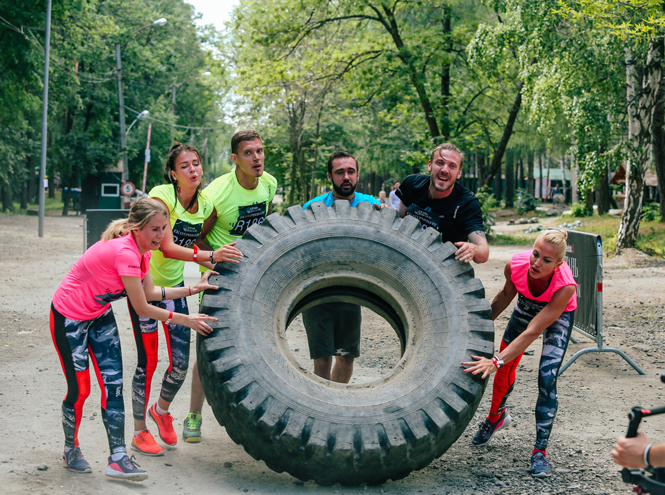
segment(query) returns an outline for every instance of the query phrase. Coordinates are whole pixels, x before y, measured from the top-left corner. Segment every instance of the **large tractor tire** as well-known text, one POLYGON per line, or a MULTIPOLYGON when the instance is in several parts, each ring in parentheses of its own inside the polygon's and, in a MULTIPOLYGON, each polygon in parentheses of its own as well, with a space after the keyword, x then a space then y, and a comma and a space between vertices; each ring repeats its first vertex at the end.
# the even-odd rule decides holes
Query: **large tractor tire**
POLYGON ((442 455, 461 435, 477 410, 486 381, 465 373, 459 364, 473 354, 489 357, 493 352, 494 327, 483 287, 470 265, 454 260, 455 245, 442 242, 437 230, 423 229, 414 217, 398 218, 394 209, 375 210, 366 202, 352 208, 346 200, 329 207, 317 202, 304 211, 298 206, 290 207, 284 216, 270 215, 262 224, 250 228, 237 245, 245 257, 238 264, 218 263, 218 275, 210 278, 220 289, 204 294, 201 312, 217 317, 212 335, 197 338, 198 366, 206 396, 219 423, 225 427, 229 436, 253 457, 264 461, 271 469, 328 486, 338 482, 344 485, 375 484, 404 477, 442 455), (299 313, 322 302, 357 302, 383 316, 393 326, 402 346, 402 358, 386 377, 360 385, 343 385, 321 379, 297 363, 288 347, 285 329, 299 313))

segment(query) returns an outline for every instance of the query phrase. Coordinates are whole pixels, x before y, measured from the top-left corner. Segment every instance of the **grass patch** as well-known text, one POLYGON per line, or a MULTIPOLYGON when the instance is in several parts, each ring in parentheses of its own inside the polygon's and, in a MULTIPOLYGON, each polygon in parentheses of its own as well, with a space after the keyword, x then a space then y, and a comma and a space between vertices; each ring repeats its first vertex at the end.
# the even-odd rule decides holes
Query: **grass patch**
POLYGON ((533 245, 533 238, 525 236, 517 235, 493 234, 488 237, 488 243, 492 246, 522 245, 533 245))
MULTIPOLYGON (((48 192, 45 193, 45 211, 62 210, 63 205, 62 200, 62 191, 55 191, 55 198, 48 198, 48 192)), ((23 215, 27 214, 27 210, 20 208, 20 202, 13 202, 14 209, 11 210, 0 212, 0 215, 23 215)), ((28 210, 39 210, 39 203, 28 203, 28 210)), ((70 210, 71 208, 71 202, 70 204, 70 210)))

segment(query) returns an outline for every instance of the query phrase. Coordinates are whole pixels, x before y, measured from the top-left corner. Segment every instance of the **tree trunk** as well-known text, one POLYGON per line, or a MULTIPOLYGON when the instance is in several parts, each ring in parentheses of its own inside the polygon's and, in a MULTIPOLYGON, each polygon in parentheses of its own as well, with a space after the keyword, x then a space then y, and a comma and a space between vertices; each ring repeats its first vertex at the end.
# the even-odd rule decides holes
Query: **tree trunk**
POLYGON ((596 187, 596 194, 598 210, 598 215, 603 215, 608 213, 610 208, 610 200, 611 194, 607 174, 607 170, 599 179, 598 183, 596 187))
POLYGON ((2 197, 2 211, 13 211, 13 202, 12 198, 11 189, 9 182, 3 182, 0 188, 0 193, 2 197))
POLYGON ((486 173, 485 158, 485 154, 482 150, 477 153, 477 163, 478 191, 484 185, 486 184, 486 173))
POLYGON ((566 176, 565 172, 566 168, 565 165, 566 161, 566 157, 565 156, 560 159, 560 167, 562 178, 562 193, 564 197, 564 201, 565 203, 567 197, 566 193, 567 191, 566 180, 566 176))
POLYGON ((544 190, 543 162, 543 155, 539 153, 538 155, 539 177, 539 186, 538 190, 539 196, 541 201, 544 201, 543 188, 544 190))
POLYGON ((501 201, 502 197, 502 183, 501 172, 500 170, 495 174, 494 183, 494 194, 495 198, 497 201, 501 201))
POLYGON ((52 170, 48 177, 47 184, 48 182, 48 198, 50 199, 54 199, 55 197, 55 188, 54 173, 56 173, 52 170))
MULTIPOLYGON (((450 120, 449 113, 450 89, 451 59, 447 57, 443 57, 441 81, 441 117, 440 121, 441 125, 441 132, 443 140, 448 140, 450 135, 450 120)), ((452 9, 449 4, 442 7, 442 37, 444 45, 444 52, 451 53, 453 48, 453 43, 451 22, 452 18, 452 9)))
POLYGON ((528 165, 528 169, 527 174, 528 172, 527 183, 527 191, 531 196, 535 197, 535 189, 534 166, 534 151, 529 151, 527 155, 528 165))
POLYGON ((513 207, 514 201, 514 152, 510 149, 506 154, 505 176, 506 184, 505 203, 507 208, 513 207))
POLYGON ((491 164, 486 178, 487 182, 483 184, 489 186, 495 174, 500 170, 502 159, 513 131, 514 124, 520 109, 522 96, 521 94, 522 86, 521 83, 504 129, 501 140, 493 156, 491 164))
MULTIPOLYGON (((660 214, 661 222, 665 222, 665 128, 665 93, 661 91, 654 110, 653 123, 653 162, 657 177, 660 207, 660 214)), ((662 71, 661 80, 661 89, 663 86, 663 79, 665 79, 665 71, 662 71)))
POLYGON ((629 49, 625 49, 626 62, 628 117, 628 159, 626 165, 626 201, 623 214, 619 228, 616 245, 617 249, 629 247, 634 247, 637 239, 644 196, 644 181, 652 142, 654 109, 659 97, 660 83, 662 75, 662 57, 663 39, 650 42, 645 66, 637 65, 629 49))

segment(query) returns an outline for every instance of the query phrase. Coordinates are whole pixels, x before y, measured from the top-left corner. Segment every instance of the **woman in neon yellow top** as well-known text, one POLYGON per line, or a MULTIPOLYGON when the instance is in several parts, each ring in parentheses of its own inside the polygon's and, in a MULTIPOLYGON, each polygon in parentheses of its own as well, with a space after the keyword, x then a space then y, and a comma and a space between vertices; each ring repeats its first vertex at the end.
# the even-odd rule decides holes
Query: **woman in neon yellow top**
MULTIPOLYGON (((176 143, 171 149, 164 170, 164 177, 169 184, 154 187, 148 196, 164 204, 168 212, 168 225, 159 251, 154 251, 150 265, 150 272, 157 285, 163 287, 184 287, 184 262, 190 260, 214 269, 214 263, 225 261, 237 262, 242 255, 233 242, 215 251, 199 251, 194 243, 199 236, 204 221, 217 213, 212 203, 202 191, 202 169, 199 152, 192 146, 176 143)), ((172 417, 168 411, 170 405, 185 379, 189 363, 190 341, 190 328, 172 323, 163 325, 165 333, 170 364, 164 376, 158 401, 146 412, 151 382, 157 363, 158 339, 158 321, 138 315, 130 305, 130 312, 137 347, 138 361, 132 385, 132 401, 135 426, 131 448, 147 455, 158 456, 164 453, 163 448, 157 444, 147 428, 146 413, 157 423, 161 439, 169 445, 177 444, 177 436, 172 426, 172 417)), ((186 298, 151 303, 175 313, 188 314, 186 298)), ((208 332, 200 331, 204 336, 208 332)))

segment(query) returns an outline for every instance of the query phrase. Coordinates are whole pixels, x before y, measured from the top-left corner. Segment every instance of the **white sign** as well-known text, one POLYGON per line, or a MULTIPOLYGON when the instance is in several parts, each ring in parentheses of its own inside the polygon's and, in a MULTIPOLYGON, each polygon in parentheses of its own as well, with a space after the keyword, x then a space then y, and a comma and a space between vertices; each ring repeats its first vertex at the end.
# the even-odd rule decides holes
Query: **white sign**
POLYGON ((129 197, 133 195, 135 191, 135 187, 133 183, 129 182, 126 182, 122 184, 121 188, 122 194, 129 197))

